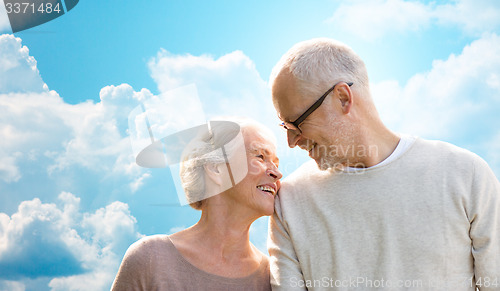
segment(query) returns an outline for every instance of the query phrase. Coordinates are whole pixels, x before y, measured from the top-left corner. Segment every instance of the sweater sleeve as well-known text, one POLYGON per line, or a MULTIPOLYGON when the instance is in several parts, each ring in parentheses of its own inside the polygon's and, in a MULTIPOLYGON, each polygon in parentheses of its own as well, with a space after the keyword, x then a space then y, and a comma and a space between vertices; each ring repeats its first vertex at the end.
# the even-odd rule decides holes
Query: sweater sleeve
POLYGON ((126 252, 112 286, 111 291, 144 291, 149 290, 147 283, 149 268, 149 253, 146 246, 148 244, 143 240, 139 240, 130 246, 126 252))
POLYGON ((471 208, 469 213, 470 227, 470 235, 472 242, 472 252, 474 259, 474 273, 476 286, 481 290, 500 290, 500 184, 492 171, 482 159, 478 159, 475 163, 474 172, 474 178, 472 186, 471 208))
POLYGON ((271 286, 273 291, 280 290, 306 290, 304 284, 304 280, 300 265, 291 239, 288 231, 286 222, 283 218, 281 208, 279 195, 277 195, 275 205, 275 213, 271 216, 269 224, 269 238, 268 245, 270 257, 271 286))

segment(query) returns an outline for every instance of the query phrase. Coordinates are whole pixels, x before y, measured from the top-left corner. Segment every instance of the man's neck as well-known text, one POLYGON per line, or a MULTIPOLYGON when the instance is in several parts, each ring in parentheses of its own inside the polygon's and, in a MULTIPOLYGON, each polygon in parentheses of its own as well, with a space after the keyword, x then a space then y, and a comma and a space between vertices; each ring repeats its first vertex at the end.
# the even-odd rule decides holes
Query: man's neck
POLYGON ((355 160, 358 162, 354 165, 350 164, 345 165, 348 167, 362 167, 366 168, 374 166, 378 164, 390 156, 396 148, 401 138, 395 133, 384 127, 376 131, 371 131, 367 134, 361 137, 358 146, 364 150, 357 150, 355 160))

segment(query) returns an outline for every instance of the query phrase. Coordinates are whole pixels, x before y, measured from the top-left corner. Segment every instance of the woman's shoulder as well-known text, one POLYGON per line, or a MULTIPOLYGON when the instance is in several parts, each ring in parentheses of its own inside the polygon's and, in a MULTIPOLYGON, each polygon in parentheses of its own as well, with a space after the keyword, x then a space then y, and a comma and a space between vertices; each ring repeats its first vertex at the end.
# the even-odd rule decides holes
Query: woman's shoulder
POLYGON ((141 258, 144 259, 153 255, 159 251, 164 250, 170 246, 171 242, 168 235, 152 235, 150 236, 146 236, 133 243, 128 249, 125 254, 125 258, 133 258, 135 257, 139 259, 141 258))

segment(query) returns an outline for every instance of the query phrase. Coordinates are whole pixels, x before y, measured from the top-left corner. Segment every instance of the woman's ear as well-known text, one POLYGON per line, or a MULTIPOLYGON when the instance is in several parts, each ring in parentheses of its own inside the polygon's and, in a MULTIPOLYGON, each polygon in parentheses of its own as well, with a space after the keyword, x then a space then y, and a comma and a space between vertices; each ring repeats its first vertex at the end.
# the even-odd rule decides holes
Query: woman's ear
POLYGON ((209 179, 213 181, 213 183, 214 183, 220 186, 221 184, 222 186, 222 171, 220 171, 220 166, 219 164, 215 164, 209 163, 211 164, 206 164, 203 166, 206 174, 209 179))

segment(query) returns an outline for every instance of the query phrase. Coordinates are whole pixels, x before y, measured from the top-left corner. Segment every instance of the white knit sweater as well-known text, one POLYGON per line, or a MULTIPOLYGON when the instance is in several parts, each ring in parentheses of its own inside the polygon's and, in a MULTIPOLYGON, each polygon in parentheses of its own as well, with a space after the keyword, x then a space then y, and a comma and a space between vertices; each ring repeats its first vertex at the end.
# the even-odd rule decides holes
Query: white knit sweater
POLYGON ((500 290, 500 184, 486 163, 475 154, 444 142, 417 139, 411 147, 398 158, 388 164, 359 172, 319 171, 314 161, 307 162, 284 181, 275 204, 275 212, 270 221, 269 251, 271 256, 271 280, 274 290, 417 290, 474 290, 476 283, 480 290, 500 290))

